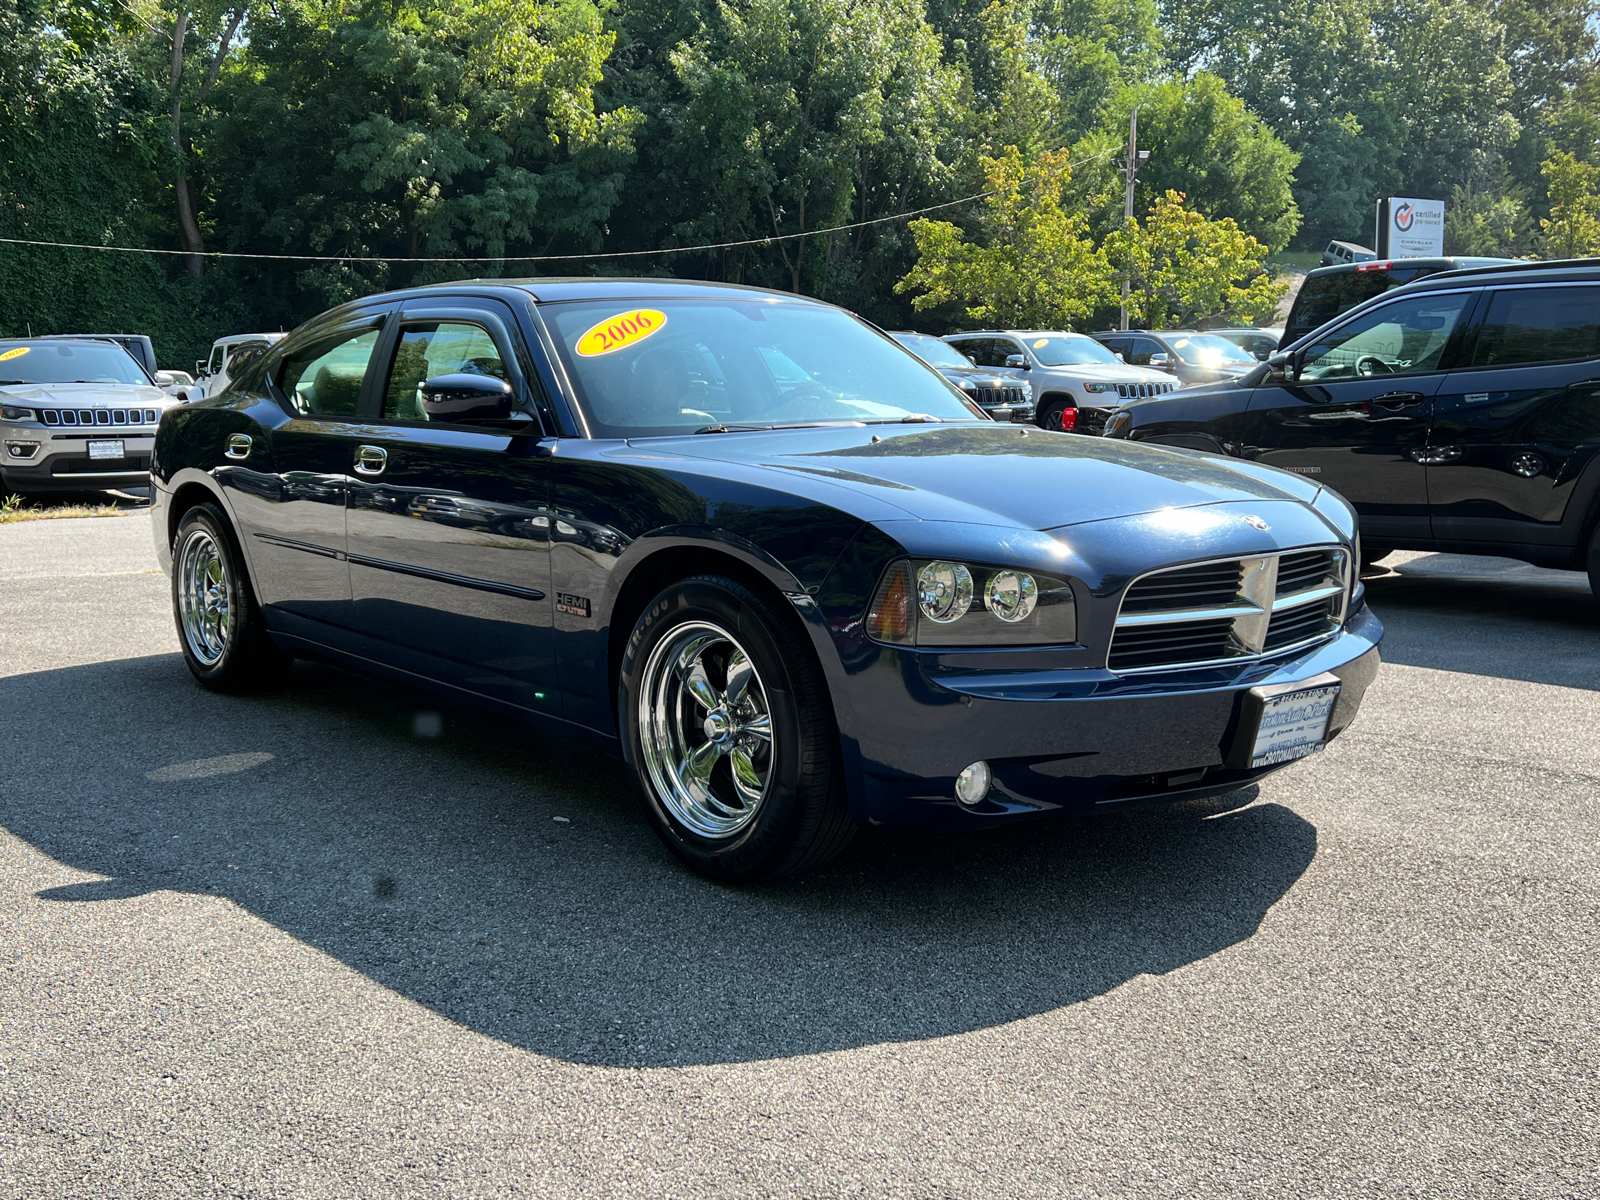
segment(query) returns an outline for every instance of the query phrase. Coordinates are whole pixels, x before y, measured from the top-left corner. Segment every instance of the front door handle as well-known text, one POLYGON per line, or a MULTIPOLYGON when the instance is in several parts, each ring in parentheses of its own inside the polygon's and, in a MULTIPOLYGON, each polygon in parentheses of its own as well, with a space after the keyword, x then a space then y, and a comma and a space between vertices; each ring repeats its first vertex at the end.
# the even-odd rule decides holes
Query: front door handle
POLYGON ((1570 383, 1566 386, 1568 390, 1600 390, 1600 378, 1590 378, 1570 383))
POLYGON ((385 470, 387 459, 387 451, 379 446, 359 445, 356 450, 355 471, 366 476, 377 476, 385 470))
POLYGON ((1420 393, 1401 391, 1393 391, 1373 398, 1369 403, 1383 408, 1387 411, 1396 411, 1409 405, 1419 403, 1426 398, 1420 393))

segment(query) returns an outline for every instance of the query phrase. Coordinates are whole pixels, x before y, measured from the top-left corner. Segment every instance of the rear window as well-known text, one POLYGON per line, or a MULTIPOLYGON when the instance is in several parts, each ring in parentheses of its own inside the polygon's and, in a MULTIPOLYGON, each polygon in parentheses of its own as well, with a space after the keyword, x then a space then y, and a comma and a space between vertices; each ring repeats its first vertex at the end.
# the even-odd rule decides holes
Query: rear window
POLYGON ((1473 366, 1493 366, 1590 358, 1600 355, 1600 287, 1553 287, 1504 290, 1493 295, 1473 359, 1473 366))
POLYGON ((1292 306, 1284 341, 1285 345, 1369 299, 1434 272, 1426 269, 1391 268, 1374 270, 1335 271, 1323 276, 1307 276, 1292 306))

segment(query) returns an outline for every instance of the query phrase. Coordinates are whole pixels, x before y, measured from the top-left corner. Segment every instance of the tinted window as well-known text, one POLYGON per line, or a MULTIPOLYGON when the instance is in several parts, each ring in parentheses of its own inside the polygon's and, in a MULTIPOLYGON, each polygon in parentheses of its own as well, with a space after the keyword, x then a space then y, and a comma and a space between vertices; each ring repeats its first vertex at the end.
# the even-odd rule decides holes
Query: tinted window
POLYGON ((1494 294, 1479 339, 1472 365, 1483 366, 1565 360, 1600 356, 1600 287, 1549 287, 1502 291, 1494 294))
POLYGON ((985 367, 996 367, 1002 365, 1002 360, 997 354, 995 339, 987 338, 977 338, 955 341, 951 343, 957 350, 972 361, 975 365, 985 367))
POLYGON ((1151 355, 1167 353, 1166 348, 1154 339, 1143 337, 1139 337, 1131 340, 1129 347, 1125 354, 1125 361, 1131 365, 1150 366, 1151 355))
POLYGON ((499 351, 487 330, 477 325, 454 322, 433 322, 407 326, 402 332, 385 391, 383 416, 391 419, 428 420, 419 396, 419 387, 424 381, 438 376, 454 374, 486 375, 509 382, 509 376, 499 351))
POLYGON ((30 343, 0 342, 0 383, 71 383, 146 384, 150 382, 140 366, 121 346, 109 343, 87 344, 44 341, 30 343))
POLYGON ((710 425, 770 425, 897 420, 919 414, 942 420, 984 419, 939 374, 899 346, 842 311, 806 304, 763 301, 653 299, 639 302, 591 301, 551 304, 542 308, 596 435, 608 437, 650 436, 689 432, 710 425))
POLYGON ((1305 350, 1300 379, 1326 381, 1416 374, 1437 369, 1445 348, 1458 322, 1468 293, 1415 295, 1375 308, 1324 337, 1305 350))
POLYGON ((1308 276, 1303 283, 1292 307, 1286 334, 1286 343, 1337 317, 1365 301, 1432 272, 1413 268, 1392 268, 1333 272, 1324 276, 1308 276))
POLYGON ((379 332, 377 327, 337 333, 294 352, 283 360, 278 381, 296 412, 305 415, 354 415, 362 384, 379 332))

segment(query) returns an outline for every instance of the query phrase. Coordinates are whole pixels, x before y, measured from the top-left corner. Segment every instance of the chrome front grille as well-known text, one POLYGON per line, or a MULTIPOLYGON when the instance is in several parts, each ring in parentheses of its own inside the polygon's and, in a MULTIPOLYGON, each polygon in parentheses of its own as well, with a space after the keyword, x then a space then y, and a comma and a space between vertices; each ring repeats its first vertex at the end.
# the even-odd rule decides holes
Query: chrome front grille
POLYGON ((992 407, 1000 405, 1019 406, 1026 403, 1027 390, 1020 386, 995 387, 979 386, 972 390, 972 396, 983 407, 992 407))
POLYGON ((155 424, 159 421, 161 410, 155 408, 139 409, 59 409, 48 408, 39 410, 39 416, 43 424, 50 426, 120 426, 144 424, 155 424))
POLYGON ((1118 395, 1124 399, 1135 399, 1164 394, 1176 390, 1176 382, 1152 382, 1150 383, 1121 383, 1117 384, 1118 395))
POLYGON ((1351 566, 1346 552, 1340 547, 1322 547, 1264 556, 1217 560, 1166 569, 1140 576, 1126 589, 1119 610, 1108 661, 1109 669, 1123 673, 1162 670, 1256 658, 1312 644, 1334 634, 1343 622, 1351 580, 1351 566))

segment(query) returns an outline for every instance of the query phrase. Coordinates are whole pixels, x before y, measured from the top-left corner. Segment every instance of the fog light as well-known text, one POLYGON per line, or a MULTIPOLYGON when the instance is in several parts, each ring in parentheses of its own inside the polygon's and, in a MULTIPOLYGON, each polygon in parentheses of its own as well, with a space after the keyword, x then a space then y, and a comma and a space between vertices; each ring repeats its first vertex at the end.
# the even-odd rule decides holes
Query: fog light
POLYGON ((7 441, 6 447, 10 457, 26 459, 31 457, 38 451, 39 443, 28 441, 7 441))
POLYGON ((957 777, 955 787, 956 798, 964 805, 976 805, 984 799, 990 790, 992 775, 988 763, 980 760, 966 767, 957 777))

